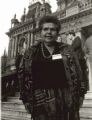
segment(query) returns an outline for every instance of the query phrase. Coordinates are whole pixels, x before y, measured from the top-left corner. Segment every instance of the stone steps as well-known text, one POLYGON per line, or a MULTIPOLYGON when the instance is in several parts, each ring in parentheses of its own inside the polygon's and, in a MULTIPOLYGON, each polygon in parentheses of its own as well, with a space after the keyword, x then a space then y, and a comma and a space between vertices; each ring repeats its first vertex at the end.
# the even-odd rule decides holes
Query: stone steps
POLYGON ((20 103, 16 102, 3 102, 2 104, 2 108, 7 108, 5 109, 9 108, 16 109, 20 109, 25 110, 25 108, 23 104, 24 103, 18 102, 20 103))
POLYGON ((1 120, 5 119, 9 120, 14 118, 14 120, 17 118, 17 120, 22 120, 23 117, 23 120, 27 120, 31 119, 31 115, 27 113, 27 111, 23 108, 19 109, 18 107, 18 110, 16 106, 15 108, 9 107, 4 107, 0 110, 2 111, 1 114, 3 119, 1 120))
POLYGON ((83 112, 80 112, 80 117, 83 118, 92 120, 92 112, 88 113, 85 112, 87 111, 83 112))
POLYGON ((92 99, 86 98, 85 99, 83 103, 84 104, 92 104, 92 99))
POLYGON ((83 105, 81 109, 80 110, 80 115, 81 119, 79 120, 92 120, 92 99, 87 97, 86 97, 83 103, 83 105))
POLYGON ((81 119, 79 120, 92 120, 92 113, 91 115, 87 114, 81 114, 81 119))
MULTIPOLYGON (((1 108, 2 114, 3 116, 3 114, 6 115, 11 115, 24 117, 27 116, 25 117, 30 117, 30 113, 29 115, 26 110, 24 109, 26 108, 20 108, 20 109, 15 106, 15 108, 13 108, 10 106, 8 107, 3 107, 1 108)), ((23 106, 24 106, 24 105, 23 104, 23 106)))
POLYGON ((15 97, 8 97, 8 101, 6 102, 2 102, 1 107, 1 120, 31 120, 31 115, 26 112, 28 111, 26 111, 24 106, 21 100, 19 100, 19 93, 16 93, 15 97))
POLYGON ((91 113, 92 115, 92 104, 84 104, 80 110, 80 112, 85 113, 86 112, 87 113, 91 113))
MULTIPOLYGON (((1 120, 31 120, 31 115, 26 112, 28 111, 26 111, 24 106, 21 100, 19 100, 19 93, 16 93, 15 97, 9 97, 7 102, 3 102, 1 108, 2 108, 1 111, 2 111, 1 114, 2 116, 1 120)), ((81 119, 79 120, 92 120, 92 99, 88 99, 87 97, 84 101, 82 108, 80 110, 80 115, 81 119)))
POLYGON ((2 115, 2 120, 32 120, 30 118, 24 117, 14 116, 10 115, 4 116, 6 115, 2 115))
POLYGON ((20 112, 27 113, 25 109, 21 109, 17 108, 19 109, 16 108, 4 107, 0 110, 4 111, 8 111, 15 112, 20 112))

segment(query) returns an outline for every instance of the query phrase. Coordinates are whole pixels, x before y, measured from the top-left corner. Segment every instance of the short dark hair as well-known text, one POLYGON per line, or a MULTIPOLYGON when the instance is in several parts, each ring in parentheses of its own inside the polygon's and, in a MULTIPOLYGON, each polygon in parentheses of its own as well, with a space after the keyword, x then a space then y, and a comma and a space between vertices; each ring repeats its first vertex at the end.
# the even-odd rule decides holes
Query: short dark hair
POLYGON ((49 16, 44 16, 40 19, 39 24, 39 29, 42 30, 42 25, 45 23, 51 23, 49 22, 56 24, 57 26, 56 31, 57 29, 57 33, 59 33, 61 27, 60 22, 57 18, 56 16, 48 15, 49 16))
POLYGON ((74 36, 75 36, 75 34, 74 30, 69 31, 69 35, 70 34, 74 36))

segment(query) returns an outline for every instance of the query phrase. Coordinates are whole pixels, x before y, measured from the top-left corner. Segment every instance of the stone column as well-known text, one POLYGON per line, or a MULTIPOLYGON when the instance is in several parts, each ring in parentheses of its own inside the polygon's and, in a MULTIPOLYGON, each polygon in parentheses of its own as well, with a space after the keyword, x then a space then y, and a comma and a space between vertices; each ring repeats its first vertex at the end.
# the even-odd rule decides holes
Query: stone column
POLYGON ((14 57, 16 57, 17 50, 17 46, 18 38, 17 35, 14 40, 14 57))
POLYGON ((34 26, 32 24, 31 31, 32 29, 31 34, 30 46, 32 46, 34 42, 34 34, 33 29, 34 31, 34 26))
POLYGON ((16 38, 15 36, 13 39, 13 57, 15 57, 15 46, 16 42, 15 44, 16 38))
POLYGON ((86 51, 90 51, 89 52, 87 55, 87 63, 89 70, 89 92, 91 92, 92 94, 92 36, 89 36, 86 41, 85 45, 86 51))
POLYGON ((12 39, 12 44, 11 55, 12 59, 14 56, 14 36, 12 39))
POLYGON ((12 54, 13 50, 12 50, 13 38, 11 38, 10 50, 10 58, 12 58, 12 54))
MULTIPOLYGON (((88 57, 87 60, 87 64, 89 71, 88 79, 89 81, 88 80, 89 85, 89 89, 86 95, 85 94, 85 98, 92 99, 92 60, 90 61, 90 57, 88 57)), ((85 45, 86 38, 84 41, 84 47, 85 45)), ((92 59, 92 56, 91 58, 92 59)))
MULTIPOLYGON (((92 98, 92 70, 91 72, 92 68, 92 63, 90 64, 89 58, 87 61, 87 65, 89 69, 89 77, 88 75, 89 80, 88 78, 89 82, 88 81, 89 85, 89 89, 86 95, 84 96, 87 98, 92 98)), ((76 31, 76 35, 80 37, 82 41, 82 45, 84 49, 85 39, 86 39, 83 35, 81 31, 81 29, 76 31)))
POLYGON ((27 39, 28 37, 27 48, 31 47, 30 46, 30 32, 28 32, 28 34, 27 39))
POLYGON ((33 44, 34 36, 32 31, 31 34, 31 39, 30 44, 32 47, 33 44))
POLYGON ((11 37, 9 41, 8 52, 8 56, 10 59, 11 55, 11 41, 12 43, 11 37))
POLYGON ((90 57, 88 57, 87 63, 89 70, 89 91, 92 91, 92 60, 91 62, 90 57))

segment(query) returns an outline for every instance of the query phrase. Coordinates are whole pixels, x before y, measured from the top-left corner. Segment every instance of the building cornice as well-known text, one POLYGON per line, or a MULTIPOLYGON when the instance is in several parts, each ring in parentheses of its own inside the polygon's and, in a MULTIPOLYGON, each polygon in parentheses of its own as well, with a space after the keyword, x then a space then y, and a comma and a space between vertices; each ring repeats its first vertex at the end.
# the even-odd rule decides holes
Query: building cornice
POLYGON ((33 29, 32 25, 34 24, 34 20, 29 20, 31 21, 27 21, 23 23, 20 23, 16 26, 12 28, 10 28, 10 30, 6 33, 9 37, 10 36, 14 34, 18 34, 22 33, 26 31, 29 31, 33 29))
POLYGON ((81 11, 78 13, 68 17, 66 16, 62 17, 59 19, 62 25, 63 22, 64 23, 71 21, 74 21, 75 20, 86 16, 92 14, 92 8, 88 10, 81 11))
POLYGON ((71 16, 66 17, 68 16, 59 19, 61 23, 61 27, 62 31, 61 29, 60 33, 64 33, 70 31, 71 30, 75 30, 75 32, 78 28, 79 30, 83 27, 85 27, 91 24, 92 24, 92 16, 91 18, 92 14, 92 7, 91 9, 83 11, 80 12, 71 16))

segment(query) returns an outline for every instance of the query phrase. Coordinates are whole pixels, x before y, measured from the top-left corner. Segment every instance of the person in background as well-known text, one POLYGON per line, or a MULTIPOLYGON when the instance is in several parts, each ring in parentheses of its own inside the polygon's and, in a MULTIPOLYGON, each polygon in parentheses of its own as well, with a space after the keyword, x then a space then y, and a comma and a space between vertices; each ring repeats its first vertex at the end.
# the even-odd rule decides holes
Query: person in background
POLYGON ((72 46, 73 49, 76 53, 79 59, 82 57, 84 57, 84 53, 82 48, 82 44, 81 40, 79 36, 76 36, 75 32, 72 30, 69 32, 67 43, 72 46))
POLYGON ((23 102, 27 110, 31 115, 34 120, 78 120, 80 119, 79 115, 80 101, 81 95, 82 97, 86 93, 85 84, 82 78, 82 71, 80 66, 79 61, 75 53, 72 48, 68 45, 63 43, 60 43, 56 42, 60 29, 60 23, 58 19, 54 16, 45 16, 40 19, 39 24, 39 28, 41 35, 42 40, 38 43, 27 50, 24 55, 20 63, 19 67, 18 76, 21 84, 20 87, 20 98, 23 102))
MULTIPOLYGON (((82 70, 83 78, 85 85, 86 92, 88 89, 88 80, 89 82, 88 77, 88 71, 87 62, 85 58, 86 58, 85 53, 82 47, 82 41, 78 35, 77 37, 75 33, 72 29, 69 33, 69 39, 71 41, 70 44, 77 56, 79 60, 80 65, 82 70)), ((81 106, 83 103, 84 97, 85 96, 81 97, 81 106)), ((69 45, 69 40, 68 42, 69 45)))

